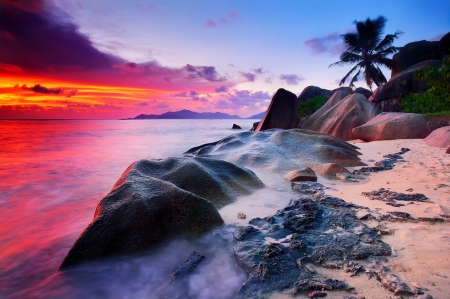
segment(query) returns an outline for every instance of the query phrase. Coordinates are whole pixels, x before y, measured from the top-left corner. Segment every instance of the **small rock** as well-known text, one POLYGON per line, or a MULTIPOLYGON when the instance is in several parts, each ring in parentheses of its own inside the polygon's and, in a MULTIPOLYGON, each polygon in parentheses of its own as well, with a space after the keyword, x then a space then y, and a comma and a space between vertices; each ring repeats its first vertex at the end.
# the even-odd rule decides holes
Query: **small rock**
POLYGON ((327 293, 322 291, 314 291, 308 294, 308 298, 312 298, 325 297, 327 296, 327 293))
POLYGON ((318 272, 314 269, 314 267, 310 265, 306 265, 305 268, 310 272, 314 274, 318 272))
POLYGON ((431 295, 427 294, 421 294, 423 295, 419 295, 415 297, 413 298, 415 299, 433 299, 433 297, 431 295))
POLYGON ((292 171, 286 174, 285 177, 288 180, 292 182, 303 181, 310 181, 315 182, 317 181, 317 177, 315 173, 311 168, 307 167, 308 168, 292 171))
POLYGON ((238 219, 246 219, 246 214, 242 213, 238 213, 238 217, 237 215, 238 219))
POLYGON ((412 192, 413 192, 413 188, 410 188, 405 191, 412 192))
POLYGON ((232 129, 242 129, 239 125, 235 124, 233 124, 232 129))

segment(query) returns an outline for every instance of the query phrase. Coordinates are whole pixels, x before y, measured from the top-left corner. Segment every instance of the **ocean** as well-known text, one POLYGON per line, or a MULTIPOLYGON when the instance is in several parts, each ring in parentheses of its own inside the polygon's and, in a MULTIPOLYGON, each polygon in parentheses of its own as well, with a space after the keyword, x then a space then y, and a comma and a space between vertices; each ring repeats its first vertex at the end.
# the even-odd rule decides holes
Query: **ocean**
POLYGON ((227 225, 197 240, 176 239, 149 251, 133 255, 115 257, 91 263, 63 272, 57 271, 61 262, 78 236, 91 221, 97 204, 110 190, 122 173, 132 162, 142 159, 166 158, 172 156, 179 156, 192 147, 218 140, 241 131, 231 129, 233 123, 240 125, 245 132, 258 120, 238 119, 232 120, 0 120, 0 298, 158 298, 162 295, 161 290, 171 270, 186 259, 193 249, 205 255, 205 260, 190 278, 188 295, 194 298, 232 298, 245 280, 244 272, 234 262, 232 248, 233 225, 246 223, 255 216, 264 217, 283 207, 292 196, 289 192, 281 191, 280 185, 286 184, 278 175, 254 171, 268 187, 219 210, 227 225), (247 220, 237 219, 237 212, 246 212, 247 220))

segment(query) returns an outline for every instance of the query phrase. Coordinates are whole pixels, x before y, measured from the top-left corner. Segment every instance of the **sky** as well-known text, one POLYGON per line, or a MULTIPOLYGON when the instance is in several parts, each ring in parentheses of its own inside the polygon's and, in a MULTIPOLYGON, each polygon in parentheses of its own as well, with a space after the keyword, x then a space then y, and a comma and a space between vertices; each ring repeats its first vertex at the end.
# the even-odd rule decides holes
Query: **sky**
MULTIPOLYGON (((128 118, 143 114, 157 114, 184 109, 200 112, 222 112, 246 117, 265 111, 277 89, 283 88, 299 95, 305 87, 312 85, 328 89, 337 88, 340 80, 352 67, 328 67, 338 60, 344 48, 341 35, 355 30, 353 22, 383 16, 387 19, 384 34, 391 34, 398 30, 405 32, 393 45, 400 47, 410 42, 422 40, 438 40, 450 30, 450 0, 345 1, 323 0, 147 0, 0 0, 0 119, 109 119, 128 118)), ((386 78, 390 79, 390 70, 383 68, 386 78)), ((367 88, 363 81, 355 85, 367 88)))

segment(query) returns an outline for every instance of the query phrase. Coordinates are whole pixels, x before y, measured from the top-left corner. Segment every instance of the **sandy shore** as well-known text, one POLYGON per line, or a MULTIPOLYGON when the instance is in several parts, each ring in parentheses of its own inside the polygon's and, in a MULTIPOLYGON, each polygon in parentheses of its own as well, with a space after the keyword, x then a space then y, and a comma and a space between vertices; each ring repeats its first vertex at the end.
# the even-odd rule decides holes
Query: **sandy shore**
MULTIPOLYGON (((348 183, 340 181, 332 181, 321 178, 319 182, 332 189, 326 190, 327 194, 342 198, 349 202, 368 207, 373 211, 377 210, 381 214, 391 211, 398 211, 410 213, 412 217, 437 217, 441 215, 450 215, 450 155, 445 154, 446 149, 430 147, 421 138, 412 140, 402 140, 380 141, 367 143, 357 140, 349 142, 361 148, 361 160, 370 166, 373 166, 373 160, 378 161, 383 160, 383 155, 399 152, 402 147, 410 148, 410 151, 402 155, 406 162, 399 162, 393 169, 372 174, 358 183, 348 183), (371 200, 360 193, 377 190, 383 188, 402 193, 421 193, 429 198, 431 202, 408 204, 401 207, 393 207, 382 201, 371 200), (413 188, 412 192, 407 190, 413 188)), ((394 248, 397 256, 388 257, 389 261, 386 265, 405 282, 415 284, 428 289, 427 293, 438 299, 450 298, 450 223, 434 224, 422 222, 416 223, 367 221, 368 226, 385 225, 386 230, 392 230, 393 234, 382 236, 382 240, 394 248)), ((355 297, 376 298, 399 298, 383 288, 373 277, 370 281, 365 274, 350 278, 340 271, 333 271, 327 270, 327 275, 345 280, 356 289, 355 297)), ((348 293, 330 292, 326 298, 349 298, 348 293)))

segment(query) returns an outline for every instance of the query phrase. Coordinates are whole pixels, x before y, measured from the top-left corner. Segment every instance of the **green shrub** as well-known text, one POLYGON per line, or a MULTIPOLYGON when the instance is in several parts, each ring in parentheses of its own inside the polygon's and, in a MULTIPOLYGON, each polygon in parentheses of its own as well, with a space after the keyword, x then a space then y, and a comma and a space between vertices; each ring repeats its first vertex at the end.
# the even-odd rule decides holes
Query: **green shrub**
POLYGON ((299 104, 299 116, 300 118, 312 115, 315 112, 319 109, 328 101, 328 97, 324 96, 316 96, 316 97, 303 101, 299 104))
POLYGON ((421 94, 411 93, 406 96, 399 101, 399 104, 404 112, 417 113, 433 113, 450 110, 450 55, 445 57, 442 67, 438 68, 431 67, 429 66, 423 70, 417 70, 414 74, 415 77, 420 80, 427 80, 428 84, 430 87, 427 91, 421 94))

